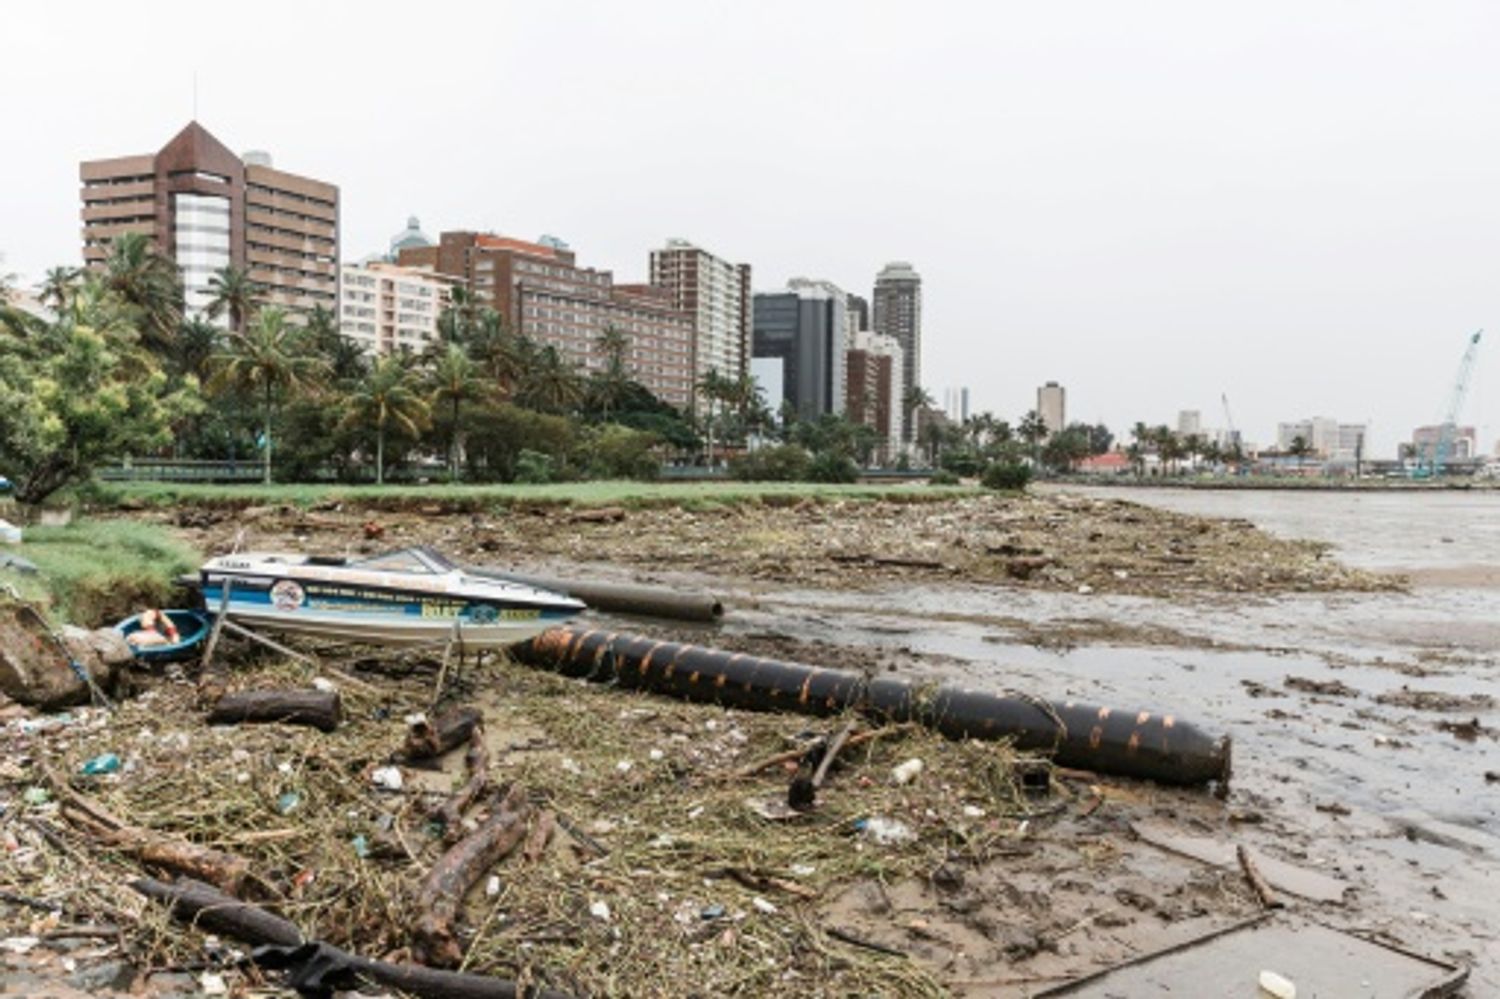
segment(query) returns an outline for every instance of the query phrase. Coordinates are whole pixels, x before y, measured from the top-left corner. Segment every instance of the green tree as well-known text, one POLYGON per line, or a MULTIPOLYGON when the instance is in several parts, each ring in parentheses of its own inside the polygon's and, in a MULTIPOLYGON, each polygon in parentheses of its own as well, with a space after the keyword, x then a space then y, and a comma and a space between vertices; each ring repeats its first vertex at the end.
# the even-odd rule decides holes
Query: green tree
POLYGON ((574 410, 584 398, 585 384, 575 366, 570 363, 550 344, 537 350, 516 388, 516 401, 521 405, 538 411, 562 415, 574 410))
POLYGON ((902 401, 907 417, 905 424, 908 438, 915 439, 917 428, 917 411, 933 407, 935 398, 925 388, 914 384, 904 389, 902 401))
POLYGON ((696 386, 698 392, 707 404, 704 426, 707 445, 706 458, 708 466, 712 467, 714 463, 715 406, 725 398, 729 391, 730 382, 720 374, 716 368, 711 367, 702 375, 696 386))
POLYGON ((307 333, 288 322, 284 311, 276 307, 261 309, 246 331, 229 335, 224 348, 211 361, 210 387, 214 390, 239 392, 259 402, 262 417, 263 483, 271 483, 273 460, 273 419, 279 398, 287 392, 312 392, 322 385, 329 373, 327 362, 306 350, 307 333))
POLYGON ((429 420, 431 407, 421 393, 418 377, 409 360, 401 355, 393 354, 379 358, 364 379, 356 385, 344 401, 344 415, 342 423, 346 428, 361 427, 373 429, 376 439, 376 483, 384 484, 385 448, 388 432, 393 429, 413 438, 418 437, 429 420))
POLYGON ((1017 428, 1017 435, 1028 444, 1034 466, 1040 464, 1040 444, 1048 436, 1048 428, 1038 412, 1033 409, 1024 414, 1017 428))
POLYGON ((308 314, 304 327, 304 341, 307 350, 327 363, 332 383, 339 385, 349 385, 365 377, 370 367, 369 358, 364 348, 358 341, 342 333, 333 314, 319 304, 308 314))
POLYGON ((170 444, 172 423, 198 406, 197 394, 172 385, 156 358, 140 347, 135 333, 112 314, 124 305, 107 297, 95 300, 85 309, 74 309, 27 337, 0 337, 0 458, 8 475, 16 482, 16 498, 23 503, 37 504, 62 487, 85 480, 97 465, 111 458, 157 450, 170 444))
POLYGON ((1045 465, 1060 472, 1070 471, 1076 463, 1090 455, 1090 428, 1083 424, 1073 424, 1054 434, 1048 439, 1042 450, 1042 455, 1045 465))
POLYGON ((254 310, 256 301, 265 291, 265 287, 251 279, 248 269, 227 265, 209 277, 209 286, 212 296, 206 308, 208 316, 215 319, 227 314, 231 331, 241 333, 254 310))
POLYGON ((467 344, 470 354, 481 366, 488 376, 494 380, 499 391, 507 398, 513 398, 519 389, 520 384, 536 357, 537 351, 534 343, 527 338, 514 333, 502 315, 493 309, 485 309, 479 313, 476 326, 467 344))
POLYGON ((610 324, 596 340, 596 345, 604 357, 604 364, 601 370, 590 379, 589 396, 602 415, 603 422, 609 422, 611 414, 619 409, 625 400, 631 380, 625 360, 629 347, 629 337, 622 330, 610 324))
POLYGON ((450 474, 455 481, 460 478, 459 452, 462 439, 461 414, 465 405, 483 401, 490 393, 490 384, 481 375, 481 369, 459 344, 450 343, 435 360, 428 375, 432 394, 432 405, 448 409, 448 449, 450 474))
POLYGON ((209 365, 212 357, 220 350, 223 332, 199 316, 185 320, 178 334, 178 348, 172 359, 178 374, 194 377, 200 385, 206 381, 209 375, 209 365))
POLYGON ((42 305, 52 309, 54 313, 61 314, 71 301, 82 276, 82 269, 65 266, 56 266, 47 270, 40 289, 38 298, 42 305))
POLYGON ((1296 459, 1299 469, 1303 466, 1305 459, 1315 453, 1312 444, 1302 435, 1294 436, 1286 451, 1296 459))
POLYGON ((145 345, 159 354, 169 354, 174 348, 174 337, 181 323, 183 311, 182 285, 175 264, 158 251, 147 236, 137 233, 125 233, 112 239, 103 272, 103 285, 121 300, 131 311, 145 345))

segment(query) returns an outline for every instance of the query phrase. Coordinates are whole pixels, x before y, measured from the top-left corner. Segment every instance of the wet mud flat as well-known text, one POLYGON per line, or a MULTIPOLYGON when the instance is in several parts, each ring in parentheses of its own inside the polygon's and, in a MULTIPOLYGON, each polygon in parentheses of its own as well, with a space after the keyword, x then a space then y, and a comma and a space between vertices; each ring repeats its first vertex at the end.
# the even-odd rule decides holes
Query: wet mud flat
MULTIPOLYGON (((1496 721, 1472 688, 1483 650, 1346 639, 1337 626, 1305 626, 1373 600, 1387 618, 1410 598, 1395 578, 1343 569, 1323 545, 1276 540, 1246 525, 1069 497, 982 501, 958 510, 859 503, 857 530, 820 506, 745 511, 625 511, 620 519, 572 520, 573 514, 371 516, 354 510, 168 514, 210 552, 244 527, 247 547, 346 552, 429 542, 463 559, 536 569, 587 566, 593 575, 709 585, 726 595, 730 615, 717 628, 609 618, 606 626, 828 666, 941 678, 1121 706, 1167 708, 1236 737, 1236 772, 1228 797, 1085 773, 1052 772, 1044 795, 1017 789, 1006 749, 902 732, 844 760, 808 816, 772 817, 793 773, 786 765, 741 777, 747 765, 841 728, 843 720, 760 715, 594 688, 508 665, 470 675, 499 779, 520 781, 575 831, 554 832, 542 854, 497 865, 498 893, 471 892, 461 924, 474 969, 602 995, 690 995, 701 991, 1021 995, 1236 924, 1263 908, 1232 849, 1244 845, 1296 914, 1475 967, 1473 996, 1499 982, 1494 961, 1497 886, 1483 807, 1452 808, 1454 782, 1483 778, 1496 721), (924 768, 906 785, 892 774, 914 757, 924 768), (1013 572, 1011 560, 1047 557, 1054 563, 1013 572), (1235 564, 1252 555, 1275 571, 1235 564)), ((82 789, 140 813, 146 825, 249 852, 289 897, 272 902, 312 930, 371 954, 399 955, 410 944, 407 902, 438 849, 418 822, 420 802, 462 781, 462 751, 435 772, 412 770, 400 796, 370 789, 369 772, 399 742, 402 714, 431 698, 433 664, 332 661, 382 693, 343 692, 356 709, 333 739, 301 730, 197 730, 189 678, 142 681, 153 692, 136 715, 12 740, 12 758, 42 755, 71 767, 149 727, 134 773, 82 789), (230 760, 184 782, 178 730, 195 754, 230 760), (277 811, 290 763, 310 812, 277 811), (349 845, 360 832, 382 848, 361 859, 349 845), (295 829, 285 840, 240 840, 256 830, 295 829), (225 790, 258 788, 254 802, 225 790)), ((78 974, 115 960, 160 995, 223 969, 228 947, 169 925, 117 887, 137 867, 118 855, 81 877, 32 826, 52 817, 7 809, 19 849, 53 875, 41 897, 86 902, 48 929, 47 914, 0 900, 7 935, 41 938, 26 955, 0 954, 33 984, 77 988, 78 974), (73 958, 48 932, 115 913, 125 941, 96 941, 99 957, 73 958)), ((242 666, 246 683, 289 666, 253 657, 242 666)), ((10 801, 37 782, 25 769, 4 774, 10 801)), ((34 865, 4 887, 20 895, 38 892, 34 865)))

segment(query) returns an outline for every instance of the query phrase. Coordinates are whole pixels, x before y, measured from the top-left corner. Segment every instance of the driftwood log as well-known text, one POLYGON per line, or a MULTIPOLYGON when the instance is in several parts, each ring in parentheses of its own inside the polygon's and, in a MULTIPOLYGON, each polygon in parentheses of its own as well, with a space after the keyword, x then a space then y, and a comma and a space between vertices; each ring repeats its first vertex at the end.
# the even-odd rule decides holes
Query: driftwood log
POLYGON ((406 964, 396 964, 367 958, 324 944, 308 943, 294 924, 259 907, 223 894, 209 885, 187 880, 171 884, 142 878, 132 883, 132 888, 147 898, 166 903, 177 920, 261 948, 254 956, 258 964, 285 968, 307 981, 314 973, 327 988, 351 988, 371 981, 385 988, 428 999, 572 999, 565 993, 537 988, 522 988, 513 981, 406 964))
POLYGON ((469 707, 459 707, 445 712, 434 719, 422 718, 410 724, 403 749, 406 760, 410 761, 435 758, 470 740, 476 728, 482 725, 482 713, 477 709, 469 707))
POLYGON ((455 967, 461 962, 463 954, 455 934, 454 924, 468 891, 485 872, 514 849, 525 835, 532 809, 520 785, 513 785, 489 816, 476 830, 447 851, 432 868, 422 886, 416 907, 420 914, 417 925, 418 954, 426 964, 438 967, 455 967))
POLYGON ((341 718, 341 700, 338 692, 311 690, 303 691, 263 690, 228 693, 219 698, 208 716, 209 724, 235 724, 247 722, 276 722, 314 727, 326 732, 335 730, 341 718))
POLYGON ((103 845, 133 855, 148 867, 167 870, 210 883, 231 894, 239 894, 250 874, 249 862, 242 857, 153 830, 132 826, 114 815, 92 799, 72 789, 60 774, 45 764, 39 765, 64 807, 62 814, 72 823, 103 845))
POLYGON ((482 795, 489 785, 489 759, 483 726, 475 725, 470 732, 470 744, 465 756, 465 761, 468 777, 464 785, 444 800, 431 815, 443 824, 445 843, 452 845, 462 836, 462 814, 482 795))

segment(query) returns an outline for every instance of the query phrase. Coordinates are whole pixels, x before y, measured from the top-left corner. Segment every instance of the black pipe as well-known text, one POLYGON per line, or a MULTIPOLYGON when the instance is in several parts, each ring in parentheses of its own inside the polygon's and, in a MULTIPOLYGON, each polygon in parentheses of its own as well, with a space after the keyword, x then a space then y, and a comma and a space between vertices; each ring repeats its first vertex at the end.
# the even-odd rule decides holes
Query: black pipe
POLYGON ((572 578, 518 573, 505 570, 481 567, 465 567, 464 572, 480 577, 511 581, 569 595, 597 610, 678 620, 713 623, 723 617, 724 610, 721 600, 706 591, 683 591, 656 585, 583 580, 572 578))
POLYGON ((860 674, 697 646, 651 640, 643 636, 567 626, 549 630, 512 651, 522 662, 576 677, 731 707, 825 715, 855 710, 883 720, 917 722, 951 738, 1011 739, 1018 749, 1049 752, 1059 765, 1174 784, 1197 784, 1215 781, 1228 785, 1232 749, 1228 736, 1216 738, 1172 715, 1045 700, 946 685, 929 688, 889 676, 869 679, 860 674))
POLYGON ((522 988, 514 981, 411 964, 395 964, 354 954, 327 944, 305 941, 296 925, 259 907, 227 895, 209 885, 186 879, 170 884, 143 877, 131 883, 134 889, 146 897, 167 903, 170 913, 178 920, 258 947, 255 957, 257 963, 288 970, 304 995, 331 995, 333 982, 340 988, 352 988, 361 978, 426 999, 573 999, 568 993, 536 987, 522 988))

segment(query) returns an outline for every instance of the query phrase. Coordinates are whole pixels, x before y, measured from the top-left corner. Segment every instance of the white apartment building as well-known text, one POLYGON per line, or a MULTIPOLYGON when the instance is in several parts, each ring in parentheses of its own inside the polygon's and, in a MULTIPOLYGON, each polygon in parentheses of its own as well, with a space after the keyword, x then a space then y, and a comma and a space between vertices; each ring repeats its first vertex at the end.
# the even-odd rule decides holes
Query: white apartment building
POLYGON ((674 307, 692 316, 694 327, 694 383, 698 381, 711 370, 728 379, 737 379, 746 372, 751 349, 752 297, 749 265, 731 263, 683 239, 674 238, 650 254, 650 284, 668 292, 674 307))
POLYGON ((367 352, 382 355, 397 350, 420 351, 437 338, 437 320, 448 302, 453 281, 428 269, 372 261, 341 265, 338 320, 341 334, 358 341, 367 352))
POLYGON ((1296 438, 1300 437, 1310 445, 1314 455, 1329 462, 1354 462, 1367 434, 1367 424, 1343 424, 1333 418, 1315 417, 1304 420, 1278 424, 1277 446, 1280 451, 1287 452, 1296 438))

